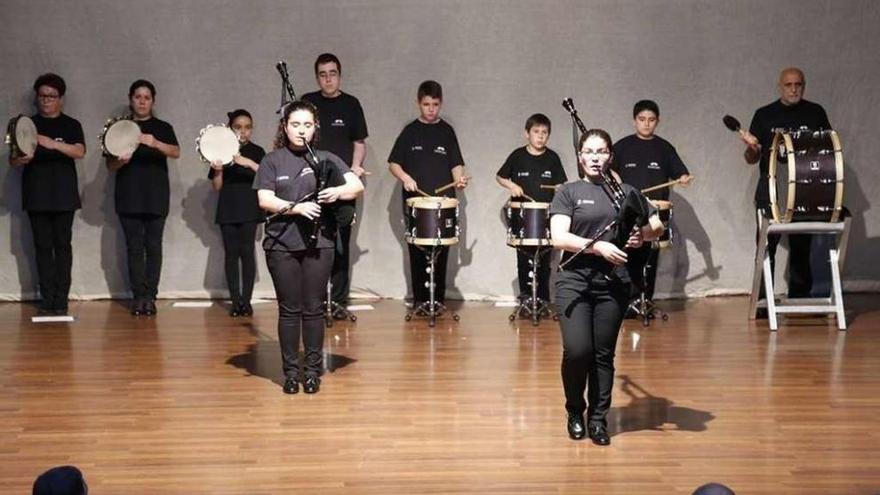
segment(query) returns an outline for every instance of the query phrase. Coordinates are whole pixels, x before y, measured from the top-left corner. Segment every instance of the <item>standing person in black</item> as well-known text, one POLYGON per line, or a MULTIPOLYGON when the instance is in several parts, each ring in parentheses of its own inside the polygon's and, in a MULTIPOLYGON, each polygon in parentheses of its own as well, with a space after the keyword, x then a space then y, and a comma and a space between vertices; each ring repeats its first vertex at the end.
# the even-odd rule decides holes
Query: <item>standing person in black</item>
MULTIPOLYGON (((363 166, 366 150, 365 140, 368 134, 363 111, 357 98, 341 91, 341 64, 336 56, 330 53, 325 53, 318 56, 314 65, 315 74, 320 90, 303 95, 302 99, 311 102, 317 107, 319 120, 323 123, 320 140, 317 144, 318 148, 331 152, 344 161, 358 178, 362 178, 366 172, 363 166)), ((356 206, 353 201, 339 201, 336 210, 338 231, 336 237, 335 255, 331 275, 331 300, 344 308, 348 301, 350 286, 350 241, 356 206)))
MULTIPOLYGON (((567 177, 558 154, 547 146, 551 131, 551 121, 546 115, 538 113, 530 116, 525 123, 525 132, 526 146, 518 148, 511 153, 496 174, 496 182, 510 191, 512 201, 529 201, 524 195, 538 202, 551 203, 555 190, 545 186, 555 186, 567 182, 567 177)), ((517 249, 517 268, 520 300, 528 299, 531 293, 529 273, 532 269, 533 255, 526 249, 517 249)), ((537 288, 537 297, 545 301, 550 299, 549 286, 551 249, 545 249, 539 258, 539 266, 536 274, 537 288)))
MULTIPOLYGON (((559 275, 556 282, 556 304, 560 316, 563 350, 561 371, 568 415, 567 428, 571 439, 580 440, 588 434, 596 445, 607 445, 611 442, 607 430, 606 416, 610 408, 614 375, 614 357, 617 339, 630 291, 630 278, 625 266, 628 254, 611 242, 600 240, 574 258, 559 275), (583 399, 586 389, 589 404, 583 399), (586 410, 588 426, 583 423, 586 410)), ((617 217, 617 212, 609 196, 603 188, 602 171, 608 167, 612 157, 612 141, 606 130, 592 129, 584 133, 579 140, 579 162, 584 178, 564 185, 557 191, 551 206, 551 234, 555 247, 564 251, 562 262, 566 261, 585 246, 605 226, 617 217)), ((638 248, 644 240, 649 240, 662 233, 662 225, 655 210, 651 209, 648 225, 630 235, 625 249, 638 248)), ((621 184, 625 193, 634 190, 630 185, 621 184)))
MULTIPOLYGON (((755 112, 748 132, 742 134, 742 140, 747 146, 743 156, 747 164, 759 163, 759 176, 755 194, 756 218, 770 217, 770 203, 768 178, 769 170, 769 155, 774 135, 777 130, 789 130, 794 131, 804 127, 814 130, 831 129, 831 125, 823 106, 804 99, 805 77, 800 69, 791 67, 781 71, 778 84, 780 98, 772 103, 760 108, 755 112)), ((790 250, 788 296, 792 298, 813 296, 820 297, 824 294, 811 294, 814 276, 811 270, 811 245, 813 236, 809 234, 788 235, 790 250)), ((780 238, 777 234, 769 237, 767 248, 772 265, 775 269, 775 254, 780 238)), ((764 293, 764 286, 762 282, 760 298, 764 293)), ((756 230, 756 240, 760 226, 759 221, 756 230)), ((826 253, 817 253, 824 257, 826 253)), ((824 278, 830 278, 830 272, 824 278)))
POLYGON ((352 200, 363 191, 362 183, 337 156, 325 151, 317 151, 317 165, 308 153, 305 143, 312 142, 318 128, 317 110, 310 102, 296 101, 286 105, 281 122, 283 126, 277 141, 282 146, 263 157, 252 187, 257 190, 260 207, 278 217, 267 224, 263 246, 279 305, 278 329, 284 376, 283 393, 296 394, 301 381, 305 393, 318 393, 323 362, 324 330, 322 304, 330 274, 336 229, 332 205, 339 200, 352 200), (328 175, 327 186, 317 192, 318 180, 328 175), (300 338, 304 348, 304 363, 300 362, 298 355, 300 338))
POLYGON ((72 224, 75 211, 81 207, 75 161, 84 157, 86 151, 82 127, 78 121, 62 112, 67 83, 59 76, 51 72, 38 77, 33 84, 38 112, 32 118, 38 133, 38 145, 33 155, 9 156, 9 162, 13 167, 22 167, 22 207, 28 214, 32 228, 41 298, 39 314, 67 314, 71 279, 72 257, 72 224))
POLYGON ((133 119, 141 129, 140 144, 130 156, 108 157, 107 164, 109 169, 116 172, 115 193, 115 205, 126 239, 129 276, 133 300, 130 310, 132 315, 154 315, 157 311, 155 301, 158 291, 162 261, 162 240, 165 222, 169 210, 170 194, 167 159, 180 157, 180 149, 173 128, 170 124, 153 116, 153 109, 156 93, 155 86, 149 81, 141 79, 132 83, 129 90, 129 101, 133 119))
POLYGON ((265 155, 264 149, 250 141, 253 128, 253 118, 247 110, 238 109, 228 113, 228 125, 239 137, 240 148, 239 153, 233 157, 233 163, 228 166, 218 163, 212 163, 208 176, 215 190, 219 191, 219 196, 215 222, 220 225, 224 245, 225 263, 225 273, 232 305, 230 311, 231 316, 253 316, 251 301, 256 276, 255 243, 257 225, 264 220, 265 215, 259 206, 256 192, 252 187, 259 164, 265 155))
MULTIPOLYGON (((441 85, 435 81, 429 80, 421 83, 417 92, 417 102, 420 114, 418 118, 405 126, 396 140, 388 159, 390 173, 403 184, 402 206, 408 198, 419 195, 418 189, 431 193, 436 189, 454 181, 455 187, 446 190, 443 195, 455 198, 455 189, 465 189, 469 180, 464 174, 464 164, 454 129, 439 117, 443 99, 441 85)), ((417 246, 410 244, 408 248, 413 291, 413 308, 429 300, 429 276, 426 272, 428 265, 425 255, 417 246)), ((437 301, 442 304, 445 299, 446 272, 449 250, 448 246, 439 246, 435 267, 435 293, 437 301)))
MULTIPOLYGON (((615 159, 611 167, 620 176, 622 181, 639 190, 645 189, 675 179, 686 187, 692 179, 686 166, 682 161, 673 145, 655 133, 659 120, 659 106, 653 100, 640 100, 634 106, 633 111, 634 127, 637 132, 620 140, 612 146, 615 159)), ((642 247, 630 253, 628 264, 633 278, 633 298, 637 297, 643 287, 647 300, 653 299, 657 270, 659 250, 645 243, 642 247), (642 280, 642 267, 645 272, 642 280)), ((668 201, 670 192, 669 187, 645 193, 649 199, 668 201)))

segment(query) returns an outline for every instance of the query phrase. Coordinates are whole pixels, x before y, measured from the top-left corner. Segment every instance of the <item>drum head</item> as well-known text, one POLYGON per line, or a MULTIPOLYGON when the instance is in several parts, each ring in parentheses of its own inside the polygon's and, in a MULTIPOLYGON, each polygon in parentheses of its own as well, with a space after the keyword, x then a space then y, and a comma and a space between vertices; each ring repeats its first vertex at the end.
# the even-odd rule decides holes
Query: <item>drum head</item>
POLYGON ((15 145, 24 155, 33 155, 37 145, 37 131, 34 123, 31 118, 22 115, 17 118, 15 125, 15 145))
POLYGON ((649 198, 648 202, 658 210, 662 211, 663 210, 668 210, 672 208, 672 204, 670 201, 662 200, 650 200, 649 198))
POLYGON ((406 207, 421 209, 440 209, 453 208, 457 207, 459 203, 457 199, 446 197, 429 197, 417 196, 406 199, 406 207))
POLYGON ((139 140, 141 133, 140 127, 133 120, 123 119, 111 123, 106 130, 102 141, 104 149, 107 153, 115 157, 119 157, 133 154, 139 144, 139 140))
POLYGON ((232 163, 234 156, 240 152, 240 144, 237 136, 233 130, 223 125, 213 125, 205 128, 200 132, 200 136, 197 141, 197 149, 203 161, 210 163, 218 161, 225 165, 232 163))

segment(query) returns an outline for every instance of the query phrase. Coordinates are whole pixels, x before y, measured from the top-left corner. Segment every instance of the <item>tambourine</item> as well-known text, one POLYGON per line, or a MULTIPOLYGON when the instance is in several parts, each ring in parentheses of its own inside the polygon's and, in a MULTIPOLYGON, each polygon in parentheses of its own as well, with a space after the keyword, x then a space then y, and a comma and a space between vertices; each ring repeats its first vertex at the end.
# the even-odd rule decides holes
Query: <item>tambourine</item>
POLYGON ((199 136, 196 140, 196 149, 199 154, 201 160, 209 165, 215 162, 219 162, 226 166, 232 164, 234 156, 240 153, 240 143, 238 135, 231 129, 224 124, 211 124, 200 130, 199 136))
POLYGON ((107 121, 99 137, 99 141, 104 155, 109 157, 116 158, 133 154, 140 143, 141 130, 137 123, 129 116, 122 116, 120 117, 112 118, 107 121))
POLYGON ((10 147, 10 156, 17 157, 28 155, 33 155, 37 146, 37 132, 36 127, 33 121, 30 117, 21 114, 9 120, 5 139, 5 143, 10 147))

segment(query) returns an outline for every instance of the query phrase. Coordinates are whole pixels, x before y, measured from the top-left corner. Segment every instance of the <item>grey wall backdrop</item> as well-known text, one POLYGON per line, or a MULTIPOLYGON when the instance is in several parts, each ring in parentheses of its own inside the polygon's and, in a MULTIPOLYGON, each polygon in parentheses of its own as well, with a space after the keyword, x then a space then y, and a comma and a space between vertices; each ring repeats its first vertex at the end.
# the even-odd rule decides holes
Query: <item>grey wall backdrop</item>
MULTIPOLYGON (((494 182, 494 174, 509 152, 522 144, 522 127, 528 114, 544 111, 555 122, 551 146, 562 154, 569 177, 576 177, 568 119, 559 101, 573 96, 587 125, 607 128, 616 139, 632 132, 630 107, 639 98, 653 98, 662 106, 659 133, 674 144, 698 181, 673 193, 677 244, 662 256, 657 290, 661 295, 742 293, 749 285, 754 247, 752 198, 757 172, 742 162, 742 145, 719 121, 728 112, 747 123, 755 109, 776 99, 776 78, 782 66, 797 65, 807 72, 807 98, 824 104, 846 147, 846 204, 856 213, 844 279, 849 290, 874 290, 880 287, 880 214, 874 204, 880 190, 880 142, 875 135, 880 127, 880 53, 876 37, 880 19, 880 3, 873 1, 445 1, 96 1, 3 0, 0 10, 0 116, 33 112, 31 84, 38 74, 53 70, 68 80, 65 112, 82 121, 89 152, 77 165, 84 208, 75 217, 72 297, 126 296, 127 288, 123 238, 113 207, 113 179, 103 164, 96 138, 106 118, 124 112, 129 83, 145 77, 157 84, 157 115, 173 124, 183 149, 181 159, 171 161, 172 205, 165 233, 165 257, 160 297, 225 296, 221 238, 213 220, 216 199, 193 145, 202 126, 225 120, 225 112, 238 107, 250 108, 256 119, 255 142, 270 145, 281 91, 274 61, 287 60, 298 93, 316 89, 311 63, 320 52, 334 51, 343 61, 343 89, 361 99, 370 129, 366 167, 371 171, 356 233, 353 282, 355 292, 400 298, 407 292, 397 183, 387 172, 386 157, 400 128, 416 116, 415 89, 423 79, 436 79, 445 86, 444 117, 456 128, 473 183, 461 198, 465 232, 451 257, 449 277, 454 294, 470 298, 510 298, 514 292, 515 254, 506 244, 501 209, 507 194, 494 182)), ((20 204, 20 170, 0 167, 0 298, 31 298, 37 290, 30 227, 20 204)), ((271 283, 261 255, 257 295, 272 295, 271 283)))

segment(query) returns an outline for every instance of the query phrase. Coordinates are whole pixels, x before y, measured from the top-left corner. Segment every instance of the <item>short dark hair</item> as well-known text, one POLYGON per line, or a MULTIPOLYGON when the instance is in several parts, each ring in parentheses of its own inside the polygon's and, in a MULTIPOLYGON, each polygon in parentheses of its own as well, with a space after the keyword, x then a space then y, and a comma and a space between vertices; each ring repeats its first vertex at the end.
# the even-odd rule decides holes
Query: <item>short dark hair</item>
POLYGON ((241 116, 245 116, 249 118, 253 123, 253 119, 251 115, 247 110, 243 109, 237 109, 233 111, 228 113, 227 112, 228 120, 228 126, 231 127, 235 119, 241 116))
POLYGON ((318 110, 316 106, 310 102, 305 100, 296 100, 287 104, 284 108, 282 115, 273 145, 277 149, 289 146, 289 140, 285 128, 287 122, 291 114, 296 111, 303 110, 309 111, 313 115, 316 129, 311 142, 316 143, 319 137, 320 127, 318 115, 318 110))
POLYGON ((66 92, 66 83, 62 77, 54 73, 46 73, 39 76, 34 82, 33 89, 36 93, 41 86, 48 86, 57 90, 60 96, 64 96, 66 92))
POLYGON ((725 485, 718 483, 709 483, 703 485, 699 487, 694 491, 692 495, 735 495, 734 491, 725 485))
POLYGON ((341 64, 338 58, 334 54, 330 53, 321 53, 317 58, 314 64, 314 69, 316 77, 318 74, 318 65, 324 64, 332 62, 336 64, 337 70, 341 76, 342 71, 341 64))
POLYGON ((128 98, 131 99, 138 88, 145 87, 149 90, 153 99, 155 99, 156 93, 156 89, 154 85, 150 81, 143 79, 138 79, 132 83, 129 89, 128 98))
POLYGON ((74 466, 67 465, 52 468, 38 476, 33 484, 32 495, 50 495, 55 494, 86 495, 89 491, 83 475, 81 471, 74 466))
POLYGON ((538 125, 547 127, 548 133, 551 131, 551 122, 549 118, 545 115, 541 113, 535 113, 528 118, 525 124, 525 130, 530 131, 532 127, 538 125))
POLYGON ((421 83, 418 88, 417 94, 417 98, 419 101, 426 96, 430 97, 435 98, 442 101, 443 97, 442 92, 442 86, 437 82, 433 80, 426 80, 421 83))
POLYGON ((654 113, 656 117, 660 116, 659 106, 652 100, 643 99, 637 102, 636 103, 633 108, 633 119, 640 113, 645 110, 648 110, 654 113))

